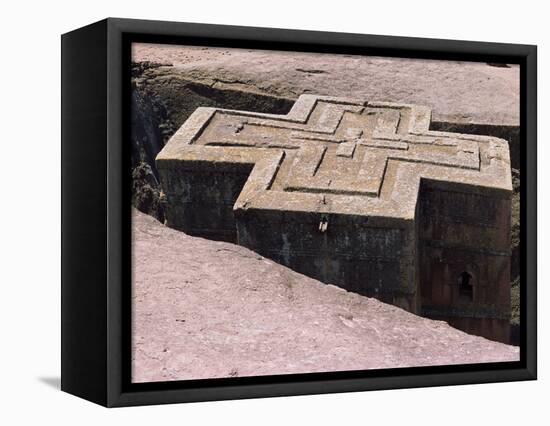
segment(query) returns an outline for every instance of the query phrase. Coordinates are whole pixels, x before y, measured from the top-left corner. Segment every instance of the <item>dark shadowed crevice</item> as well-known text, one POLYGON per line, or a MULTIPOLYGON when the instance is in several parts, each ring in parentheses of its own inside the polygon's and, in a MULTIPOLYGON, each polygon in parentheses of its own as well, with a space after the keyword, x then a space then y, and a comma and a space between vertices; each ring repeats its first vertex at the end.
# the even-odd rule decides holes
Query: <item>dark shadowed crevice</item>
POLYGON ((295 100, 238 90, 219 88, 178 78, 166 71, 166 67, 161 64, 143 62, 132 65, 131 122, 132 205, 139 210, 164 222, 163 193, 159 181, 155 160, 156 156, 175 132, 198 107, 211 107, 279 114, 287 114, 295 100))

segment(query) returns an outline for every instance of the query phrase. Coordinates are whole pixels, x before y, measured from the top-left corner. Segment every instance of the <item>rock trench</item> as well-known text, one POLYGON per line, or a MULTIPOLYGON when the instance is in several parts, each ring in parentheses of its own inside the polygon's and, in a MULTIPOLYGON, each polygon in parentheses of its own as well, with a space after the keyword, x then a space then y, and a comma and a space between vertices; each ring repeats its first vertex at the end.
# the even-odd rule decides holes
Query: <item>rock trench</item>
MULTIPOLYGON (((259 83, 255 76, 236 78, 230 64, 220 65, 218 69, 187 69, 178 62, 179 58, 173 58, 176 64, 141 60, 132 64, 132 104, 131 108, 132 124, 131 132, 132 146, 132 203, 137 209, 162 221, 164 217, 162 190, 159 184, 154 158, 171 136, 198 106, 218 107, 281 114, 288 112, 297 97, 301 84, 303 92, 311 92, 310 86, 318 84, 290 78, 296 87, 287 87, 283 84, 259 83)), ((495 136, 509 140, 513 170, 514 189, 512 215, 511 251, 512 255, 512 325, 517 328, 519 323, 519 258, 519 193, 520 187, 519 128, 515 111, 509 114, 489 111, 486 116, 476 117, 481 123, 474 122, 476 115, 446 114, 435 115, 430 128, 438 130, 495 136), (489 124, 490 118, 498 124, 489 124)), ((332 73, 320 67, 312 67, 294 68, 299 75, 311 75, 318 78, 328 78, 332 73)), ((152 55, 137 52, 138 58, 144 59, 152 55)), ((518 342, 516 329, 513 341, 518 342)), ((447 105, 443 105, 443 109, 449 109, 447 105)), ((498 98, 498 93, 491 95, 498 98)))

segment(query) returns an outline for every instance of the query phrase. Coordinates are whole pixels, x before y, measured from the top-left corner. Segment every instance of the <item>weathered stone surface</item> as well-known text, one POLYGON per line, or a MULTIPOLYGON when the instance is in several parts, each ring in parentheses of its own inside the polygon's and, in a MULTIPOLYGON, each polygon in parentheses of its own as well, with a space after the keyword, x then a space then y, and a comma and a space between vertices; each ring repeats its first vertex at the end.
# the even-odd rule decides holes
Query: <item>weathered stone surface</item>
POLYGON ((132 224, 133 233, 132 344, 132 381, 140 382, 368 369, 510 361, 519 360, 519 349, 460 332, 442 322, 419 317, 396 307, 319 282, 277 264, 243 247, 189 236, 164 226, 152 218, 134 210, 132 224))
POLYGON ((425 107, 350 99, 302 95, 286 116, 207 108, 199 108, 176 133, 157 157, 157 165, 167 200, 166 221, 168 225, 194 235, 236 242, 316 279, 389 302, 416 313, 447 319, 460 328, 502 341, 509 341, 508 321, 510 310, 510 198, 512 189, 508 146, 505 140, 489 137, 429 131, 431 111, 425 107))
MULTIPOLYGON (((492 64, 445 61, 411 61, 392 58, 360 57, 344 55, 323 55, 320 64, 319 57, 310 59, 318 68, 303 66, 308 56, 281 53, 227 49, 166 45, 139 45, 134 45, 132 73, 133 90, 153 104, 153 113, 158 106, 161 110, 154 114, 162 118, 158 128, 163 140, 181 126, 197 107, 203 106, 281 114, 287 113, 301 92, 341 95, 334 88, 348 90, 353 87, 353 96, 427 105, 433 108, 431 129, 461 133, 487 135, 505 139, 509 142, 511 164, 514 178, 514 190, 512 202, 512 324, 518 325, 519 317, 519 180, 520 176, 519 101, 519 67, 512 65, 507 68, 497 68, 492 64), (502 114, 515 118, 511 120, 504 119, 502 114), (292 69, 293 61, 299 70, 292 69), (159 60, 152 64, 147 59, 159 60)), ((158 213, 150 210, 148 206, 161 205, 159 187, 138 183, 135 192, 136 207, 159 217, 158 213)), ((153 159, 158 153, 157 147, 165 145, 156 143, 157 137, 148 135, 139 142, 153 148, 153 159)), ((140 102, 136 105, 148 116, 151 112, 146 103, 140 102)), ((156 164, 146 161, 156 176, 156 164)), ((138 133, 140 124, 136 122, 138 133)))
POLYGON ((134 44, 132 54, 133 61, 156 61, 169 65, 170 72, 163 78, 185 78, 213 88, 256 92, 284 98, 296 99, 301 94, 312 93, 330 96, 346 96, 372 100, 426 105, 434 111, 433 121, 440 123, 470 124, 494 126, 519 126, 519 66, 511 65, 507 68, 498 68, 485 63, 377 57, 365 56, 220 48, 148 44, 134 44))

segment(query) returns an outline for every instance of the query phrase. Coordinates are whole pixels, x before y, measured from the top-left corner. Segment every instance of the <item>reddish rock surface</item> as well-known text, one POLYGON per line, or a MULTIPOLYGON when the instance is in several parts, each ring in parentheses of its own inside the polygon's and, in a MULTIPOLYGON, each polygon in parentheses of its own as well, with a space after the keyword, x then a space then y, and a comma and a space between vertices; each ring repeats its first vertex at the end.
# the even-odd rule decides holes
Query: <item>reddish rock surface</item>
POLYGON ((140 382, 368 369, 453 364, 514 361, 519 359, 519 349, 458 331, 445 323, 422 318, 395 307, 316 281, 273 262, 243 247, 189 236, 163 226, 152 217, 133 211, 133 316, 132 373, 134 382, 140 382))
POLYGON ((303 93, 360 98, 377 101, 412 103, 430 107, 433 111, 433 121, 519 126, 519 66, 497 67, 481 62, 469 62, 391 58, 348 55, 325 54, 184 46, 145 44, 134 44, 132 53, 134 62, 149 61, 171 65, 170 72, 181 77, 206 84, 214 88, 250 91, 294 99, 303 93))

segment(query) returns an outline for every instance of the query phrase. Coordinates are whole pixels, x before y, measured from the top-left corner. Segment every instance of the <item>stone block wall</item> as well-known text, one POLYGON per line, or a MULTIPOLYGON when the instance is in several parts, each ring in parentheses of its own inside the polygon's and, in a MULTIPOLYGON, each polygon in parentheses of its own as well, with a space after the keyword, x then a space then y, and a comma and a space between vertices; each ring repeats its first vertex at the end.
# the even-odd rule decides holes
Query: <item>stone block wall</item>
POLYGON ((236 210, 238 243, 299 272, 324 282, 339 286, 347 290, 371 297, 399 306, 416 313, 414 277, 415 257, 409 246, 414 245, 414 230, 410 223, 403 223, 394 227, 373 227, 368 222, 368 218, 349 215, 338 215, 312 212, 256 211, 249 211, 236 210))
POLYGON ((457 186, 451 190, 431 187, 428 182, 422 188, 419 199, 419 264, 422 305, 422 314, 431 318, 445 320, 458 328, 466 329, 475 334, 501 341, 507 342, 509 337, 510 300, 510 197, 506 192, 474 193, 466 186, 457 186))

